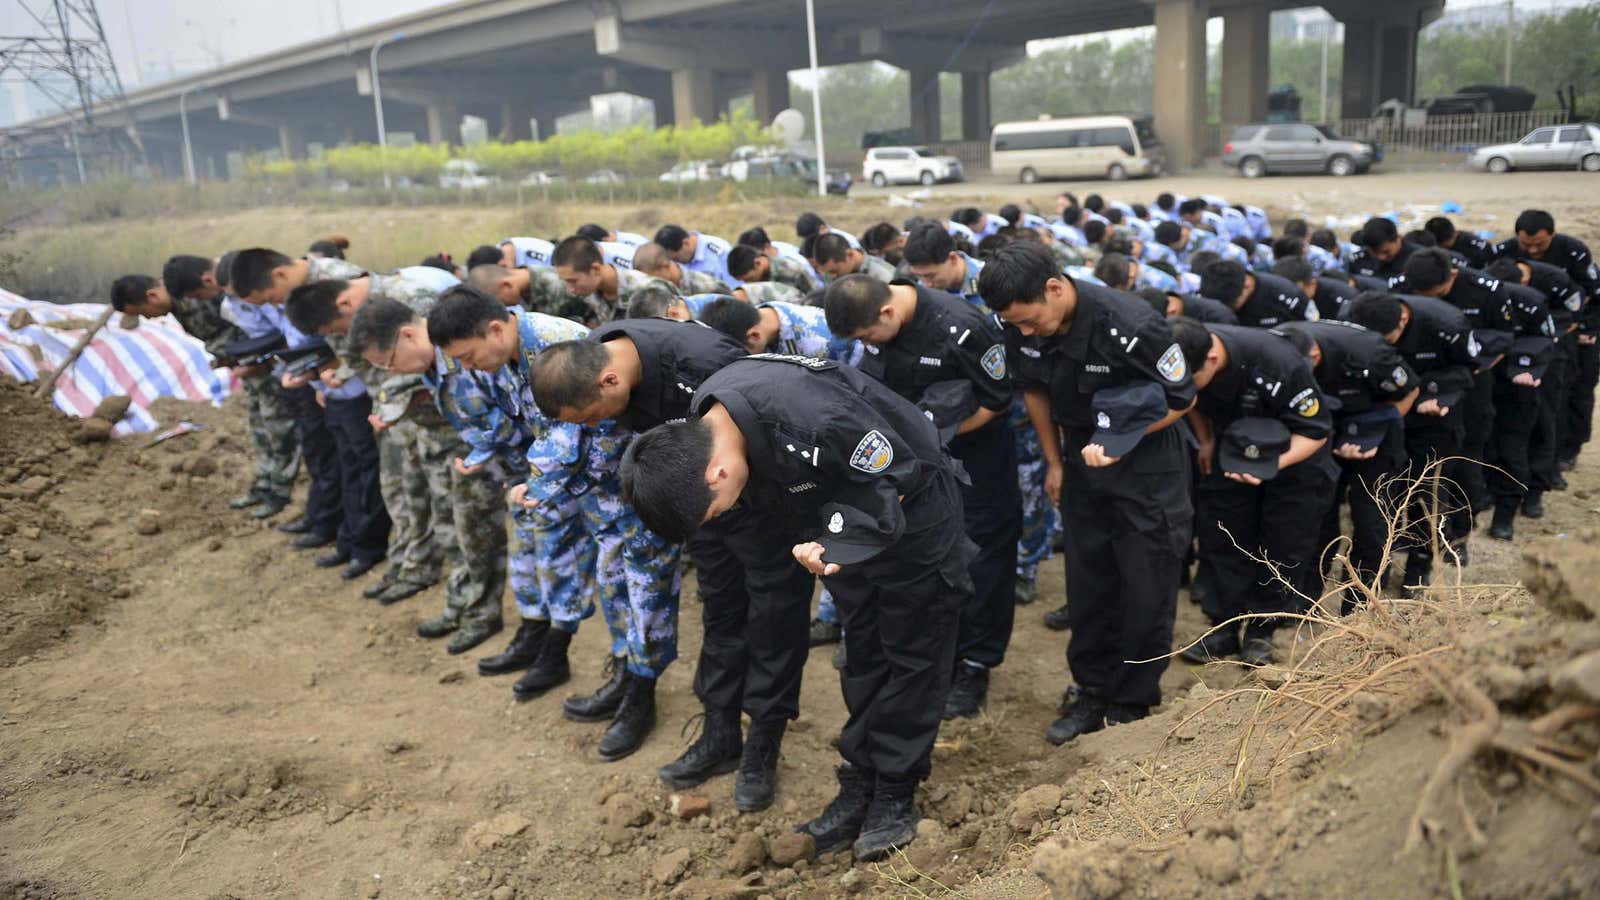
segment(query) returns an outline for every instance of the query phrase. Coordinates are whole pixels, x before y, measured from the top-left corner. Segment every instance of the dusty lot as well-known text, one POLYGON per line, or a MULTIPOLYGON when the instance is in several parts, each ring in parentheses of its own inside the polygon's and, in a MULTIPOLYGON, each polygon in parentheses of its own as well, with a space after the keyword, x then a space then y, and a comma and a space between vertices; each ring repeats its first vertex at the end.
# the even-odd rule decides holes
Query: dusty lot
MULTIPOLYGON (((987 718, 946 728, 921 802, 930 821, 910 854, 881 866, 852 867, 848 857, 762 865, 750 833, 775 839, 832 796, 833 737, 845 715, 827 649, 812 652, 800 719, 785 744, 778 805, 757 817, 733 813, 728 776, 709 783, 710 817, 675 820, 653 772, 683 749, 679 728, 698 710, 690 688, 699 627, 691 580, 682 613, 683 659, 663 678, 658 732, 635 757, 607 766, 592 756, 600 728, 563 721, 556 696, 514 704, 507 679, 480 679, 472 665, 506 637, 460 659, 414 637, 411 627, 443 602, 438 589, 386 610, 284 546, 284 537, 225 509, 248 470, 241 408, 162 407, 165 419, 194 418, 208 429, 149 449, 140 440, 78 447, 71 422, 0 384, 0 897, 606 897, 1045 896, 1044 872, 1062 897, 1169 896, 1600 897, 1600 799, 1566 777, 1502 753, 1478 757, 1426 818, 1432 842, 1401 854, 1423 785, 1470 714, 1450 684, 1461 673, 1521 721, 1558 706, 1554 671, 1574 654, 1600 647, 1596 623, 1561 619, 1519 587, 1524 545, 1543 538, 1553 587, 1590 596, 1600 504, 1600 471, 1589 453, 1541 522, 1520 522, 1518 546, 1476 541, 1460 588, 1300 634, 1295 665, 1247 679, 1231 668, 1171 666, 1162 714, 1055 749, 1041 738, 1067 680, 1063 636, 1044 629, 1041 616, 1064 600, 1059 559, 1045 566, 1039 603, 1021 610, 1009 659, 995 675, 987 718)), ((1456 199, 1470 225, 1505 224, 1523 205, 1543 205, 1591 244, 1600 237, 1585 176, 1424 177, 1176 184, 1188 194, 1215 188, 1273 210, 1362 210, 1456 199)), ((605 647, 597 620, 585 625, 574 646, 574 691, 596 685, 605 647)), ((1578 723, 1559 735, 1573 768, 1596 778, 1594 723, 1578 723)), ((842 227, 867 225, 889 210, 863 199, 827 207, 842 227)), ((1193 640, 1203 626, 1196 606, 1180 600, 1178 641, 1193 640)), ((1162 184, 1131 183, 1116 193, 1145 198, 1162 184)), ((193 235, 198 224, 177 220, 166 230, 193 235)), ((791 209, 764 210, 775 227, 791 209)), ((1058 185, 1031 194, 1044 206, 1058 185)))

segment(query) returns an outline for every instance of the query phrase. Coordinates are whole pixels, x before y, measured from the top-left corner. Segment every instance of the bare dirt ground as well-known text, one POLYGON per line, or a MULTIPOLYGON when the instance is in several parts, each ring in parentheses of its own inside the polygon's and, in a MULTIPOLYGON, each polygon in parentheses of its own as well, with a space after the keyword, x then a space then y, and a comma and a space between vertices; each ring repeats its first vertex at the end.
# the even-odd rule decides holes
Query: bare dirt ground
MULTIPOLYGON (((698 709, 690 687, 699 629, 692 579, 685 587, 681 660, 662 679, 659 730, 636 756, 609 766, 593 757, 601 727, 563 721, 555 695, 515 704, 506 678, 479 678, 475 658, 499 650, 508 634, 459 659, 414 636, 412 626, 443 602, 437 589, 385 610, 285 546, 285 537, 225 508, 249 472, 242 409, 160 405, 163 420, 194 419, 206 429, 151 448, 141 439, 79 446, 75 424, 5 383, 0 395, 0 897, 790 897, 873 896, 1062 897, 1600 897, 1600 798, 1580 781, 1599 778, 1594 721, 1530 724, 1593 687, 1594 673, 1564 671, 1567 660, 1600 647, 1592 610, 1600 561, 1600 467, 1589 453, 1539 522, 1521 520, 1515 546, 1477 539, 1460 587, 1281 637, 1285 664, 1248 677, 1232 667, 1171 665, 1159 715, 1054 749, 1041 737, 1067 680, 1063 636, 1043 628, 1042 614, 1064 601, 1060 560, 1046 564, 1039 603, 1020 610, 1009 659, 995 674, 987 717, 945 727, 921 802, 928 820, 909 854, 874 867, 836 858, 790 860, 782 835, 829 799, 843 708, 827 648, 812 652, 799 719, 785 744, 778 805, 754 817, 732 812, 730 776, 705 786, 710 815, 678 819, 653 773, 686 745, 678 730, 698 709), (1479 690, 1502 717, 1494 745, 1425 791, 1439 760, 1485 729, 1479 690), (1520 587, 1526 550, 1539 597, 1520 587)), ((1524 204, 1545 203, 1566 227, 1595 243, 1587 177, 1491 179, 1441 197, 1508 221, 1524 204)), ((1277 179, 1226 188, 1281 215, 1306 191, 1371 192, 1317 196, 1307 208, 1365 209, 1386 197, 1430 202, 1411 181, 1277 179)), ((597 685, 606 649, 596 620, 575 640, 573 692, 597 685)), ((1197 608, 1181 598, 1177 639, 1186 644, 1205 627, 1197 608)), ((836 208, 841 226, 858 226, 886 213, 853 203, 836 208)), ((1120 196, 1153 194, 1155 185, 1132 184, 1120 196)))

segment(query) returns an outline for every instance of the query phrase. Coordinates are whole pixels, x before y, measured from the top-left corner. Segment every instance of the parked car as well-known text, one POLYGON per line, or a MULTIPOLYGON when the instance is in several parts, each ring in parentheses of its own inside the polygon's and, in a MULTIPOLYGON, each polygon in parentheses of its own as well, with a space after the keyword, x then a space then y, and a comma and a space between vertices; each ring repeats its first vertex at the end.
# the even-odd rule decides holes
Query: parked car
POLYGON ((681 162, 674 166, 668 171, 658 176, 658 180, 666 183, 708 181, 716 179, 718 175, 718 166, 712 160, 693 160, 681 162))
POLYGON ((1292 172, 1323 172, 1340 177, 1368 171, 1373 164, 1381 160, 1381 149, 1372 143, 1344 139, 1325 127, 1302 123, 1260 124, 1239 126, 1223 146, 1222 161, 1225 166, 1236 168, 1243 177, 1254 178, 1273 173, 1292 172))
POLYGON ((1600 126, 1594 122, 1536 128, 1517 143, 1480 147, 1471 154, 1468 161, 1475 168, 1497 174, 1517 169, 1552 168, 1581 169, 1588 172, 1600 172, 1600 126))
POLYGON ((1032 183, 1044 178, 1089 177, 1119 181, 1129 177, 1161 175, 1165 164, 1164 150, 1154 134, 1149 117, 1117 116, 1053 118, 995 124, 991 137, 991 172, 997 177, 1032 183))
POLYGON ((565 181, 565 177, 561 175, 544 171, 534 171, 525 176, 520 182, 525 186, 535 187, 561 183, 565 181))
POLYGON ((441 170, 439 182, 441 188, 465 189, 484 189, 495 183, 495 179, 484 174, 478 163, 467 159, 452 159, 446 161, 441 170))
POLYGON ((619 185, 625 182, 625 176, 611 169, 600 169, 585 177, 583 181, 587 184, 608 184, 619 185))
POLYGON ((920 183, 927 186, 942 182, 959 182, 965 178, 961 162, 956 157, 935 155, 926 147, 900 146, 896 147, 876 147, 868 150, 862 166, 863 177, 879 188, 892 183, 920 183))

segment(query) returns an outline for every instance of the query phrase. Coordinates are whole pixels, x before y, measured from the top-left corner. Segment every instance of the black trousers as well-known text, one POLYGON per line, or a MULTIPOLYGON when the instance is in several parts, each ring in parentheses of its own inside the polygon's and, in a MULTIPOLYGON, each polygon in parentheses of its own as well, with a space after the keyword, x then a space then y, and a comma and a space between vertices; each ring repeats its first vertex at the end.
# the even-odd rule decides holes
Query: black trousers
POLYGON ((338 548, 356 560, 374 561, 385 557, 391 522, 380 492, 378 450, 372 427, 368 420, 372 406, 369 396, 363 395, 350 399, 327 399, 326 418, 338 450, 341 471, 344 518, 338 533, 338 548))
POLYGON ((335 537, 339 533, 344 515, 340 461, 338 450, 324 410, 316 401, 316 391, 309 386, 283 390, 283 394, 294 418, 301 454, 309 479, 304 518, 313 534, 325 537, 335 537))
MULTIPOLYGON (((1412 501, 1407 511, 1407 528, 1402 546, 1414 559, 1431 561, 1436 533, 1442 542, 1450 542, 1466 535, 1457 531, 1460 525, 1442 520, 1444 512, 1464 505, 1465 501, 1458 485, 1445 476, 1437 483, 1437 507, 1435 507, 1434 485, 1426 485, 1413 493, 1412 501)), ((1463 436, 1459 410, 1453 409, 1448 416, 1441 417, 1412 414, 1405 419, 1405 441, 1407 461, 1407 478, 1413 480, 1421 478, 1426 468, 1435 461, 1460 454, 1463 436)), ((1403 492, 1409 486, 1403 483, 1396 488, 1403 492)))
POLYGON ((1169 662, 1163 657, 1171 651, 1176 599, 1182 567, 1193 529, 1189 448, 1176 426, 1144 437, 1134 449, 1112 466, 1093 470, 1083 464, 1079 450, 1089 435, 1069 435, 1063 449, 1064 469, 1061 506, 1070 629, 1067 657, 1073 679, 1080 689, 1114 703, 1148 707, 1160 704, 1160 679, 1169 662))
POLYGON ((1323 554, 1324 575, 1331 557, 1330 546, 1341 534, 1341 510, 1347 500, 1351 518, 1351 543, 1347 554, 1351 570, 1348 575, 1371 585, 1377 577, 1384 545, 1389 536, 1389 526, 1381 505, 1395 495, 1392 479, 1405 470, 1406 456, 1402 424, 1397 420, 1391 426, 1374 457, 1362 460, 1334 459, 1341 470, 1334 501, 1329 505, 1318 544, 1319 552, 1323 554))
POLYGON ((951 453, 963 463, 971 483, 962 490, 966 534, 979 548, 969 572, 975 590, 961 611, 957 653, 958 659, 993 669, 1003 661, 1014 625, 1017 548, 1022 518, 1014 434, 1008 422, 1002 417, 979 429, 950 441, 951 453))
MULTIPOLYGON (((1503 366, 1474 375, 1471 389, 1461 402, 1461 419, 1463 434, 1460 455, 1465 458, 1448 465, 1447 475, 1454 480, 1471 504, 1485 504, 1491 499, 1485 468, 1477 463, 1486 459, 1495 432, 1496 400, 1495 386, 1503 366)), ((1463 510, 1451 524, 1461 534, 1471 533, 1472 515, 1463 510)), ((1475 506, 1473 513, 1480 511, 1484 506, 1475 506)))
MULTIPOLYGON (((1210 559, 1215 587, 1202 608, 1214 625, 1246 613, 1302 612, 1304 603, 1294 592, 1320 595, 1319 535, 1335 493, 1336 473, 1325 448, 1307 460, 1283 470, 1262 485, 1252 486, 1225 478, 1218 466, 1201 481, 1198 530, 1202 557, 1210 559), (1268 568, 1251 556, 1272 560, 1287 583, 1272 575, 1268 568)), ((1250 620, 1251 626, 1263 627, 1261 620, 1250 620)))
POLYGON ((1578 343, 1575 338, 1571 346, 1574 352, 1572 361, 1569 365, 1570 385, 1561 434, 1561 459, 1574 459, 1591 437, 1591 422, 1595 405, 1594 393, 1600 378, 1600 345, 1578 343))
POLYGON ((703 639, 693 686, 708 713, 728 715, 743 710, 756 722, 797 718, 804 663, 807 657, 809 609, 814 579, 791 555, 795 541, 787 528, 741 505, 702 526, 690 541, 702 605, 703 639))
POLYGON ((838 741, 841 756, 853 765, 895 782, 925 779, 931 768, 931 754, 954 667, 960 612, 974 591, 968 572, 976 547, 954 523, 963 521, 961 491, 952 471, 934 473, 917 493, 901 501, 907 524, 900 540, 875 558, 822 579, 840 608, 847 657, 840 681, 849 716, 838 741))
POLYGON ((1496 410, 1492 438, 1483 458, 1491 467, 1486 470, 1488 484, 1497 505, 1517 506, 1532 481, 1529 448, 1539 415, 1539 388, 1514 384, 1504 372, 1497 369, 1493 395, 1496 410))
POLYGON ((1574 354, 1575 341, 1564 339, 1557 344, 1554 356, 1538 388, 1538 412, 1529 443, 1529 458, 1532 480, 1529 489, 1541 492, 1554 489, 1560 482, 1560 473, 1558 468, 1560 420, 1568 400, 1570 356, 1574 354))

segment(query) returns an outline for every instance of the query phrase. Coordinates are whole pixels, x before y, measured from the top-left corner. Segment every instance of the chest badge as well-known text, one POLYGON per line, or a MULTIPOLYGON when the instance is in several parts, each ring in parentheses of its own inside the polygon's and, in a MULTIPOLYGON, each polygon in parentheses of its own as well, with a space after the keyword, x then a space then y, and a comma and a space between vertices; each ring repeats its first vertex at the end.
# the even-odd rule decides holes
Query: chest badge
POLYGON ((869 474, 878 474, 887 469, 893 460, 893 447, 889 440, 877 430, 870 430, 860 441, 850 456, 849 463, 851 467, 869 474))

